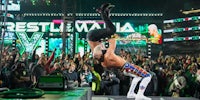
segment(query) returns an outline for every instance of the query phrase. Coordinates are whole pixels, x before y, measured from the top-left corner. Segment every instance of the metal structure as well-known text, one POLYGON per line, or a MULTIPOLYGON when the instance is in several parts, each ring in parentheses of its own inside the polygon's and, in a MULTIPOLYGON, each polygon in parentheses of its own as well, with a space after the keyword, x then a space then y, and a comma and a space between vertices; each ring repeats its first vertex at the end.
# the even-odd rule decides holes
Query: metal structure
POLYGON ((68 45, 68 41, 70 41, 70 46, 67 46, 68 51, 67 53, 72 55, 72 57, 75 53, 75 49, 76 45, 75 40, 76 40, 75 29, 76 11, 76 0, 63 0, 62 9, 63 15, 62 17, 64 25, 63 26, 63 31, 61 37, 62 37, 63 45, 62 51, 66 51, 65 48, 66 50, 65 46, 68 45), (71 31, 67 28, 67 24, 72 24, 72 31, 71 31), (71 16, 67 16, 68 13, 72 13, 72 15, 71 16), (69 40, 65 38, 70 38, 69 40), (68 2, 70 3, 72 4, 68 4, 68 2), (67 43, 65 42, 66 40, 67 42, 67 43), (70 12, 71 11, 73 12, 70 12))
POLYGON ((5 0, 5 2, 3 5, 2 2, 3 4, 2 0, 0 2, 1 5, 0 8, 1 6, 0 11, 0 31, 1 35, 0 33, 1 39, 0 54, 0 70, 2 66, 2 56, 4 45, 4 38, 6 30, 7 15, 8 11, 7 8, 8 10, 8 0, 5 0), (6 7, 4 9, 6 10, 2 10, 3 7, 6 7))

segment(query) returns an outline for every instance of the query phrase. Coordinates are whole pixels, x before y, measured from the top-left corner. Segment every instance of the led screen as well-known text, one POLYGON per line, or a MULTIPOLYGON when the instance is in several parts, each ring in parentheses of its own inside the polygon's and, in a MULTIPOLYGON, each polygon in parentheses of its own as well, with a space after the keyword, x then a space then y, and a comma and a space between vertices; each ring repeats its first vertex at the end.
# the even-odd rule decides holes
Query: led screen
MULTIPOLYGON (((10 11, 20 11, 20 0, 8 0, 8 1, 7 5, 8 3, 7 10, 10 11)), ((0 4, 1 8, 1 10, 5 10, 6 8, 6 0, 2 0, 2 3, 0 4)))
POLYGON ((184 54, 193 54, 198 53, 196 52, 200 50, 199 45, 200 47, 200 41, 199 43, 200 37, 200 27, 199 29, 200 21, 200 16, 189 16, 191 17, 182 18, 178 18, 166 20, 164 20, 163 40, 163 49, 165 54, 167 55, 184 54), (191 48, 191 47, 195 47, 196 48, 191 48))
MULTIPOLYGON (((49 51, 53 51, 56 47, 56 50, 55 55, 56 53, 55 57, 57 57, 61 55, 62 53, 62 46, 63 48, 62 38, 50 38, 49 41, 49 51)), ((69 48, 71 44, 70 45, 70 40, 68 39, 67 38, 66 43, 65 50, 67 51, 65 51, 68 55, 69 51, 70 48, 69 48)))
MULTIPOLYGON (((134 54, 140 49, 141 50, 144 52, 146 52, 147 41, 151 41, 150 40, 149 38, 153 39, 154 37, 150 35, 148 30, 148 26, 152 24, 156 25, 158 34, 162 37, 162 21, 160 20, 156 22, 152 22, 146 21, 148 22, 140 21, 129 21, 125 22, 113 21, 113 23, 116 27, 116 34, 115 36, 117 41, 116 43, 117 47, 116 49, 116 53, 119 53, 120 49, 125 49, 125 50, 134 54)), ((96 29, 105 28, 104 22, 102 21, 98 21, 89 20, 83 22, 88 22, 89 25, 86 26, 90 27, 95 27, 96 29), (94 25, 93 23, 99 23, 94 25)), ((80 32, 79 34, 79 38, 80 38, 82 42, 78 41, 77 43, 81 43, 81 45, 78 45, 83 47, 78 47, 79 49, 81 48, 81 50, 85 50, 90 51, 87 49, 88 47, 85 49, 84 48, 84 44, 85 42, 81 39, 84 38, 85 40, 87 32, 80 32)), ((160 38, 161 43, 155 43, 158 44, 162 44, 162 38, 160 38)), ((80 53, 80 50, 79 51, 80 53)))

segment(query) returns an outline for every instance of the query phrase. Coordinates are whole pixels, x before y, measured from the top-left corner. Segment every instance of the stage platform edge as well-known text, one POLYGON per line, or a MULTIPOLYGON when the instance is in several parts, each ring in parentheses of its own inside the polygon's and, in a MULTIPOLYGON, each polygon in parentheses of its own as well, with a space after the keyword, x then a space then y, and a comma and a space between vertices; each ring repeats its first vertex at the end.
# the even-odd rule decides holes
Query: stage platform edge
POLYGON ((23 98, 25 99, 21 98, 2 98, 2 95, 0 95, 0 100, 92 100, 92 95, 91 88, 89 87, 77 87, 79 88, 67 90, 63 91, 64 90, 60 91, 44 91, 45 93, 42 97, 36 98, 23 98))
MULTIPOLYGON (((102 95, 94 96, 96 95, 92 96, 92 100, 136 100, 132 98, 133 99, 130 98, 126 98, 126 96, 109 96, 105 95, 107 96, 102 95)), ((169 97, 155 96, 148 96, 153 99, 151 100, 200 100, 198 98, 190 97, 169 97)))

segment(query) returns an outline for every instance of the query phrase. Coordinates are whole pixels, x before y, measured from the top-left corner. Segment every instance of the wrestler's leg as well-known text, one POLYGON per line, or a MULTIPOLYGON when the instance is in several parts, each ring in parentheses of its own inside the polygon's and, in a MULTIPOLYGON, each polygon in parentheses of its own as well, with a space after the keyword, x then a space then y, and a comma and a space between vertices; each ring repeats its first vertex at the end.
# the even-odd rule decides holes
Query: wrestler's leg
POLYGON ((140 84, 138 92, 136 96, 136 100, 138 99, 151 100, 151 98, 149 98, 145 96, 144 97, 144 92, 151 79, 151 74, 147 72, 147 71, 136 65, 135 65, 128 63, 122 58, 118 56, 113 53, 109 53, 109 52, 105 54, 110 56, 107 56, 108 58, 107 57, 103 63, 104 66, 108 67, 119 66, 121 68, 122 68, 123 71, 125 75, 133 77, 138 77, 136 76, 142 77, 142 80, 140 84))
POLYGON ((139 89, 135 98, 137 98, 134 100, 142 100, 140 99, 145 100, 150 100, 152 99, 145 96, 144 95, 145 89, 146 91, 147 86, 150 82, 152 77, 150 73, 147 72, 147 71, 140 67, 139 66, 127 63, 123 66, 124 71, 123 69, 124 74, 130 76, 135 77, 135 75, 140 76, 138 77, 142 77, 142 80, 139 86, 139 89))
POLYGON ((98 10, 99 14, 100 12, 101 17, 104 21, 106 26, 106 32, 105 32, 109 37, 108 38, 112 36, 112 34, 113 36, 115 32, 116 34, 116 29, 112 22, 110 18, 110 13, 111 9, 115 6, 110 4, 111 3, 104 3, 106 4, 102 4, 100 8, 98 10))
POLYGON ((110 35, 109 34, 105 34, 106 30, 107 29, 95 29, 97 30, 92 30, 88 32, 86 36, 88 43, 89 44, 92 51, 93 52, 94 47, 98 45, 102 42, 104 42, 100 40, 104 39, 103 40, 108 37, 110 37, 110 35))
POLYGON ((114 35, 115 32, 116 34, 116 29, 110 18, 109 13, 110 15, 110 10, 107 9, 101 13, 101 16, 105 23, 106 27, 106 34, 108 34, 110 36, 114 35))
POLYGON ((151 100, 151 98, 144 96, 144 93, 148 85, 151 80, 152 76, 151 78, 151 74, 150 76, 147 76, 143 78, 139 86, 139 89, 135 98, 137 98, 134 100, 142 100, 140 99, 147 100, 151 100))
POLYGON ((131 83, 131 85, 127 94, 127 98, 135 98, 136 94, 134 91, 135 91, 135 88, 140 80, 143 78, 141 77, 134 77, 131 83))
POLYGON ((89 41, 93 41, 94 42, 99 41, 103 39, 104 40, 106 38, 110 38, 116 31, 116 29, 112 22, 111 23, 110 17, 107 16, 106 13, 110 13, 110 8, 108 9, 105 8, 107 7, 111 4, 103 4, 101 8, 102 8, 101 16, 103 20, 104 20, 106 25, 106 29, 102 29, 90 30, 87 35, 88 42, 90 45, 92 50, 93 52, 93 50, 96 45, 97 44, 91 43, 93 42, 89 43, 89 41))

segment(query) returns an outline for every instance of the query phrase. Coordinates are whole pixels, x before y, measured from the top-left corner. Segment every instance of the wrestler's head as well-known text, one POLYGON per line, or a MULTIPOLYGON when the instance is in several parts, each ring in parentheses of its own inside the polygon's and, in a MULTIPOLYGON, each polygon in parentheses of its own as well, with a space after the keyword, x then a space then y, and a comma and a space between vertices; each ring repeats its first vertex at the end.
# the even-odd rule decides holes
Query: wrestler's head
POLYGON ((102 49, 102 44, 100 44, 96 46, 93 51, 93 58, 100 61, 101 59, 102 61, 103 55, 103 51, 102 53, 103 47, 102 49))

